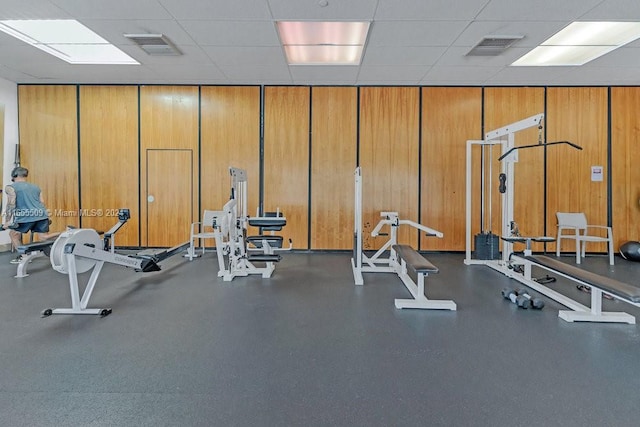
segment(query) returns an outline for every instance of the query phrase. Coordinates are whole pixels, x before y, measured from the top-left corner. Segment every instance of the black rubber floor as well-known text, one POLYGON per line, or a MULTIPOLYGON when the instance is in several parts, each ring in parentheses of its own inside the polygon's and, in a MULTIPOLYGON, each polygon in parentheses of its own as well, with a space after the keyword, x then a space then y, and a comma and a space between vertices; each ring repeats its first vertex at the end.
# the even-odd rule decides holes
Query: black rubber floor
MULTIPOLYGON (((39 316, 42 309, 70 306, 67 277, 52 270, 45 258, 32 261, 29 278, 15 279, 9 253, 0 256, 0 426, 636 426, 640 424, 640 336, 637 325, 568 323, 558 318, 559 305, 545 298, 546 306, 542 311, 522 310, 501 297, 501 288, 515 283, 485 266, 464 266, 462 254, 428 254, 441 273, 427 278, 428 297, 455 300, 459 311, 395 310, 394 299, 409 296, 399 278, 390 274, 365 274, 365 286, 354 286, 349 254, 285 253, 272 278, 248 277, 225 282, 216 277, 217 267, 213 253, 192 262, 176 256, 165 261, 161 272, 145 274, 106 264, 89 306, 113 308, 111 316, 39 316)), ((617 258, 615 267, 608 266, 606 257, 589 257, 582 267, 629 282, 640 284, 640 265, 617 258)), ((590 296, 559 279, 553 286, 587 304, 590 296)), ((624 302, 604 301, 605 309, 640 315, 640 309, 624 302)), ((561 258, 571 264, 571 256, 561 258)))

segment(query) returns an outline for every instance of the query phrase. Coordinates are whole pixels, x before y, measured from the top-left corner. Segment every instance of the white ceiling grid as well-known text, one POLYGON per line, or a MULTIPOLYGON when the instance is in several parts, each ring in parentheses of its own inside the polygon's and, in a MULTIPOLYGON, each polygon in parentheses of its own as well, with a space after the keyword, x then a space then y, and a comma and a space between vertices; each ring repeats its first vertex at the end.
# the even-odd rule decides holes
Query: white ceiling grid
POLYGON ((72 65, 0 32, 0 77, 20 83, 171 84, 289 84, 312 85, 515 85, 640 85, 640 42, 636 41, 580 67, 509 67, 511 63, 572 21, 601 20, 640 21, 640 1, 634 0, 455 0, 328 0, 328 6, 322 7, 317 0, 0 0, 0 19, 76 19, 139 61, 141 65, 98 66, 92 65, 72 65), (362 62, 359 66, 288 66, 274 23, 278 20, 363 20, 373 22, 362 62), (124 37, 125 33, 162 33, 173 42, 184 55, 167 57, 148 55, 124 37), (492 57, 474 57, 465 55, 481 38, 488 35, 524 35, 522 39, 501 55, 492 57))

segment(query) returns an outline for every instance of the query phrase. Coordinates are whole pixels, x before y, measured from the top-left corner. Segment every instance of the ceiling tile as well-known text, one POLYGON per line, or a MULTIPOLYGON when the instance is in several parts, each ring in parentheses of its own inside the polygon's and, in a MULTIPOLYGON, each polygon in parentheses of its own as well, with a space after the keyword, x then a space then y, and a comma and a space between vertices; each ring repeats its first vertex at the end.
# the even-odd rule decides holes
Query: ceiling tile
POLYGON ((401 4, 396 0, 379 0, 375 18, 377 20, 459 20, 466 21, 474 18, 482 9, 489 0, 459 0, 454 3, 450 0, 402 0, 401 4))
POLYGON ((557 21, 576 20, 603 0, 542 0, 530 1, 498 0, 490 0, 478 15, 476 19, 480 21, 489 20, 501 20, 505 21, 509 20, 520 21, 557 21))
POLYGON ((640 3, 636 0, 606 0, 600 2, 580 17, 580 21, 599 20, 621 20, 626 21, 630 19, 636 20, 640 19, 640 3))
POLYGON ((462 21, 376 21, 371 27, 370 33, 367 44, 378 46, 449 46, 452 40, 456 40, 459 35, 464 31, 469 23, 462 21))
POLYGON ((172 16, 179 20, 204 20, 208 19, 215 20, 263 20, 272 18, 267 2, 263 0, 158 0, 169 12, 172 16))
POLYGON ((286 66, 286 59, 281 47, 230 47, 208 46, 203 46, 204 51, 212 61, 219 65, 242 66, 286 66))
POLYGON ((291 66, 290 70, 294 83, 299 84, 312 84, 317 81, 321 80, 326 83, 332 84, 351 85, 355 84, 357 79, 359 68, 354 66, 324 66, 320 67, 304 66, 291 66))
POLYGON ((407 81, 420 82, 430 68, 427 66, 362 66, 358 78, 358 82, 371 81, 387 81, 391 82, 402 81, 407 81))
POLYGON ((274 22, 269 21, 182 21, 181 24, 185 30, 193 39, 197 43, 202 45, 223 46, 280 46, 280 44, 274 22))
POLYGON ((254 84, 292 84, 292 79, 287 66, 256 66, 252 67, 240 66, 232 66, 220 65, 219 67, 221 70, 227 77, 231 83, 254 84))
POLYGON ((49 1, 41 0, 0 0, 0 19, 4 20, 35 19, 69 19, 71 15, 56 5, 49 1))
POLYGON ((321 7, 318 0, 301 0, 297 1, 285 0, 268 0, 274 19, 279 20, 369 20, 373 19, 378 0, 327 0, 329 4, 325 7, 321 7))
POLYGON ((445 66, 441 67, 432 67, 420 83, 426 85, 443 84, 454 84, 481 85, 489 78, 497 73, 502 67, 487 67, 477 68, 454 66, 445 66))
POLYGON ((163 6, 155 0, 50 0, 57 6, 79 20, 88 19, 165 19, 172 18, 163 6))
POLYGON ((362 63, 365 66, 390 65, 394 65, 401 64, 410 66, 421 65, 431 65, 437 62, 440 57, 447 49, 443 47, 405 47, 399 46, 393 47, 389 46, 383 47, 379 47, 367 46, 362 63))

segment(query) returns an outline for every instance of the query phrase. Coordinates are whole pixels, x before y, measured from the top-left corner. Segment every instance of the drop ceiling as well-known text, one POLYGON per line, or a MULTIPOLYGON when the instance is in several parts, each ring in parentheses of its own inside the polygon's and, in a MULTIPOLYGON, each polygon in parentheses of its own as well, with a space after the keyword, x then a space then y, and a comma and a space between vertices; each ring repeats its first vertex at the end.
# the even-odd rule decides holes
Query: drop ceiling
POLYGON ((76 19, 137 60, 142 65, 71 65, 0 32, 0 77, 18 83, 140 84, 180 84, 355 85, 521 86, 526 85, 640 85, 640 41, 636 41, 580 67, 509 67, 511 63, 573 21, 611 20, 616 21, 640 20, 640 1, 636 0, 347 0, 328 0, 326 7, 318 0, 0 0, 0 19, 76 19), (362 62, 359 66, 288 66, 275 26, 277 20, 366 20, 372 23, 362 62), (164 34, 183 55, 177 56, 150 56, 123 34, 164 34), (467 52, 486 35, 519 35, 523 37, 499 56, 466 56, 467 52))

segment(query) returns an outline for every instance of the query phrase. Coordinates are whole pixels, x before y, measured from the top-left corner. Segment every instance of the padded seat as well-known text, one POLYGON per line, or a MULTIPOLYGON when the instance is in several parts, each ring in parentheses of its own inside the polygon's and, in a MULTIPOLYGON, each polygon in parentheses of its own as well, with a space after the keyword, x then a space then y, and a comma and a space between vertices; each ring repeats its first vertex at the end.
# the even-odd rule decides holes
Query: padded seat
POLYGON ((251 226, 266 228, 270 230, 279 231, 282 227, 286 225, 286 219, 281 217, 276 217, 272 218, 266 217, 254 217, 248 219, 248 224, 251 226))
POLYGON ((248 255, 247 259, 252 262, 278 262, 281 260, 281 256, 277 254, 252 254, 248 255))
POLYGON ((633 303, 640 303, 640 287, 635 286, 610 278, 599 275, 549 257, 540 255, 531 255, 524 258, 533 263, 555 270, 572 278, 597 288, 605 292, 633 303))
POLYGON ((26 254, 37 251, 43 251, 51 248, 56 239, 47 240, 26 244, 27 245, 22 245, 17 248, 18 253, 22 254, 26 254))
POLYGON ((246 238, 247 242, 251 244, 257 248, 262 248, 263 241, 266 241, 271 247, 276 248, 282 248, 283 240, 283 236, 267 235, 257 235, 255 236, 249 236, 246 238))
POLYGON ((407 265, 417 273, 429 274, 430 273, 438 273, 439 269, 426 259, 409 245, 393 245, 392 248, 400 258, 404 260, 407 265))

